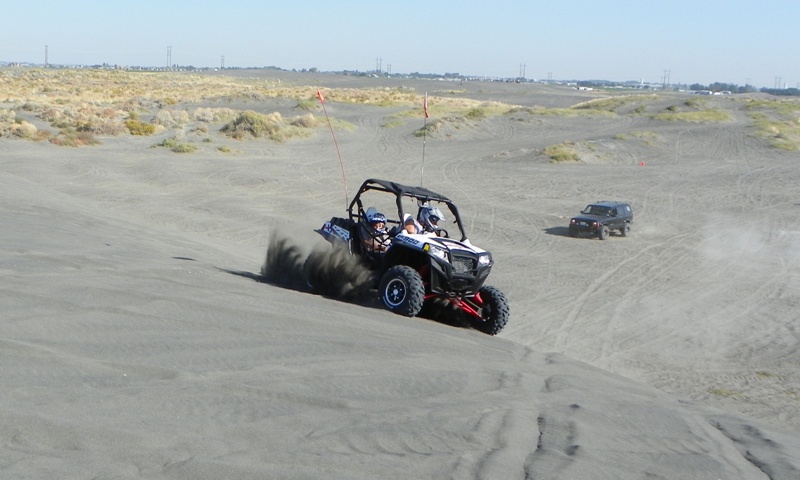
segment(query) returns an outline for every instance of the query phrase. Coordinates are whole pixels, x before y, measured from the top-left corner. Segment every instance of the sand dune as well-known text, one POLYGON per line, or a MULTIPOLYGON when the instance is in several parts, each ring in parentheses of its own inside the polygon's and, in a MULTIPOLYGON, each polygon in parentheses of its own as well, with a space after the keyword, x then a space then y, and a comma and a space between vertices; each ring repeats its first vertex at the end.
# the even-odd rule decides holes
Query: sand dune
MULTIPOLYGON (((419 318, 402 318, 368 303, 324 298, 261 276, 270 238, 286 238, 301 257, 325 244, 312 230, 344 210, 345 194, 330 131, 278 145, 265 140, 234 141, 213 132, 194 154, 178 154, 149 146, 175 132, 163 131, 158 138, 108 137, 95 147, 69 148, 9 138, 0 138, 0 308, 0 374, 4 386, 0 402, 0 471, 2 478, 216 478, 755 479, 800 479, 800 352, 797 334, 800 299, 800 176, 797 153, 775 149, 757 135, 740 98, 709 98, 707 107, 729 113, 730 121, 696 123, 655 119, 646 115, 541 115, 529 107, 564 108, 601 95, 559 87, 481 82, 456 86, 407 80, 405 88, 521 105, 519 112, 449 125, 425 140, 424 175, 421 139, 412 135, 423 118, 387 128, 386 116, 396 108, 328 102, 328 114, 356 126, 336 132, 351 193, 366 177, 386 178, 443 192, 458 203, 472 242, 494 252, 492 283, 508 294, 512 310, 510 324, 496 337, 419 318), (631 237, 602 240, 566 236, 567 219, 590 202, 602 199, 628 200, 636 214, 631 237), (546 146, 572 141, 584 161, 554 164, 539 154, 546 146), (237 153, 221 154, 220 144, 231 144, 237 153)), ((280 80, 330 88, 356 88, 377 80, 281 73, 280 80)), ((667 93, 646 107, 651 113, 684 103, 689 96, 667 93)), ((257 111, 291 110, 289 101, 249 102, 257 111)))

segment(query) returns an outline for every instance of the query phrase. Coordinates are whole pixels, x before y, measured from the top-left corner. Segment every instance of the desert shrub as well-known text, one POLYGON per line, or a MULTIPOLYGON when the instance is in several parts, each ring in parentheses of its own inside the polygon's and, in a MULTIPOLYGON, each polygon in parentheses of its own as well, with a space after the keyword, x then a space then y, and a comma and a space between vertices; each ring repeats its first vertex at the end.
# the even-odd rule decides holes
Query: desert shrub
POLYGON ((406 123, 405 121, 401 120, 391 120, 389 121, 388 121, 381 126, 384 128, 394 128, 405 125, 406 123))
POLYGON ((60 146, 66 146, 75 147, 95 145, 100 143, 100 141, 96 139, 92 133, 87 131, 78 131, 74 129, 64 129, 55 138, 50 139, 50 143, 60 146))
POLYGON ((315 116, 311 113, 295 118, 291 123, 291 125, 304 128, 315 128, 319 123, 315 116))
POLYGON ((169 128, 180 126, 183 126, 189 123, 190 118, 188 112, 181 110, 170 110, 160 110, 156 115, 153 121, 153 123, 169 128))
POLYGON ((172 152, 179 153, 191 153, 197 151, 198 147, 192 144, 188 143, 180 143, 171 149, 172 152))
POLYGON ((465 115, 466 118, 473 119, 481 119, 486 117, 486 113, 484 109, 479 107, 477 107, 469 110, 465 115))
POLYGON ((140 121, 136 112, 130 112, 128 119, 124 122, 125 126, 129 131, 131 135, 142 136, 148 136, 154 134, 156 130, 156 126, 153 124, 145 123, 140 121))
POLYGON ((580 156, 574 147, 574 143, 568 142, 563 144, 552 145, 546 148, 542 152, 542 154, 548 156, 553 163, 568 162, 575 162, 580 161, 580 156))
POLYGON ((422 127, 414 131, 414 137, 421 137, 433 134, 442 129, 444 125, 444 121, 441 119, 437 119, 427 123, 422 127))
POLYGON ((270 140, 280 143, 287 141, 292 138, 297 137, 308 137, 313 135, 313 130, 306 127, 301 127, 290 125, 285 127, 276 129, 270 136, 270 140))
POLYGON ((14 122, 16 117, 16 113, 14 110, 10 109, 0 109, 0 122, 8 123, 12 123, 14 122))
POLYGON ((268 115, 264 115, 253 111, 245 111, 238 116, 233 120, 222 127, 221 132, 236 139, 241 139, 249 135, 253 137, 258 138, 265 136, 272 137, 278 132, 281 117, 278 112, 268 115))
POLYGON ((168 138, 163 140, 163 141, 152 146, 153 148, 158 147, 162 147, 167 148, 176 153, 191 153, 197 150, 199 148, 197 146, 189 143, 182 143, 177 140, 173 138, 168 138))
POLYGON ((37 140, 42 139, 36 126, 26 121, 22 120, 16 123, 11 129, 11 133, 15 136, 21 138, 29 140, 37 140))
POLYGON ((101 119, 93 122, 89 122, 82 130, 98 135, 107 136, 115 136, 123 134, 127 130, 127 126, 116 120, 110 119, 101 119))
POLYGON ((295 108, 307 111, 311 111, 317 108, 317 99, 304 99, 299 101, 295 108))
POLYGON ((172 138, 166 138, 161 142, 154 145, 153 146, 153 147, 157 147, 174 148, 178 145, 178 141, 176 139, 172 138))
POLYGON ((680 121, 698 123, 720 123, 730 121, 731 119, 730 112, 718 110, 710 109, 708 110, 686 112, 666 112, 658 114, 652 116, 652 119, 670 121, 680 121))
POLYGON ((223 121, 227 121, 235 117, 236 111, 229 108, 199 108, 195 110, 194 115, 195 120, 208 123, 223 121))
POLYGON ((16 116, 16 111, 9 109, 0 109, 0 136, 6 135, 10 133, 13 125, 15 124, 16 116))
POLYGON ((687 107, 694 108, 698 108, 698 109, 703 107, 705 102, 699 99, 690 99, 684 102, 684 103, 687 107))
POLYGON ((61 108, 51 107, 47 107, 42 110, 38 115, 38 117, 45 121, 52 123, 61 120, 64 116, 64 110, 61 108))

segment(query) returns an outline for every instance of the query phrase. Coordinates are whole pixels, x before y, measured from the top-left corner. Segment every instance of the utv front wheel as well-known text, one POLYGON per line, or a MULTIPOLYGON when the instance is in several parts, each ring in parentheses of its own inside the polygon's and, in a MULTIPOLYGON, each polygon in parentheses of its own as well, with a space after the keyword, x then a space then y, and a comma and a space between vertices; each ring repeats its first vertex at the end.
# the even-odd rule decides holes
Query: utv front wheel
POLYGON ((485 285, 479 291, 480 298, 482 301, 482 305, 480 309, 480 319, 474 319, 473 324, 474 328, 488 335, 495 335, 501 331, 507 323, 509 318, 509 307, 507 299, 503 293, 495 287, 485 285))
POLYGON ((408 266, 400 265, 391 268, 382 276, 379 288, 379 293, 384 304, 388 309, 398 314, 410 317, 416 316, 422 308, 424 300, 424 285, 421 277, 415 270, 408 266))

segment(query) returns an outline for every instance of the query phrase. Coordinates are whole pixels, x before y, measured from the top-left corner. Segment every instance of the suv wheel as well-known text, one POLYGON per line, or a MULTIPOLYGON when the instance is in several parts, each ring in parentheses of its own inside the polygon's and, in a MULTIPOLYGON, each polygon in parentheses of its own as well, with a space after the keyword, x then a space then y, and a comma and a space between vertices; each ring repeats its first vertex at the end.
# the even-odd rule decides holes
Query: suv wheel
POLYGON ((601 240, 605 240, 608 238, 609 234, 609 230, 607 226, 603 225, 604 226, 601 226, 598 232, 598 238, 601 240))
POLYGON ((628 235, 630 232, 630 224, 627 223, 626 222, 622 228, 620 228, 620 232, 622 236, 628 236, 628 235))
POLYGON ((389 310, 402 315, 410 317, 416 316, 422 308, 424 300, 424 285, 419 273, 410 267, 403 265, 399 265, 390 268, 381 278, 379 289, 379 293, 384 304, 389 310))

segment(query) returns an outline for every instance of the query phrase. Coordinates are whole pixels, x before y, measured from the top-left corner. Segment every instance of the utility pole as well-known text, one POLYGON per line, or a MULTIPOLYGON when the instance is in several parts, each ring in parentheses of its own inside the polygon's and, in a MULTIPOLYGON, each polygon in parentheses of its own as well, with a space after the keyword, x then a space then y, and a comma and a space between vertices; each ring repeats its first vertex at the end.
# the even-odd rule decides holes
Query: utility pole
POLYGON ((44 64, 45 68, 47 68, 49 64, 48 57, 48 45, 45 45, 45 59, 44 64))
POLYGON ((172 70, 172 54, 171 49, 172 51, 172 46, 167 46, 167 70, 172 70))
POLYGON ((226 56, 222 55, 221 60, 221 69, 224 69, 225 67, 225 57, 226 56))

